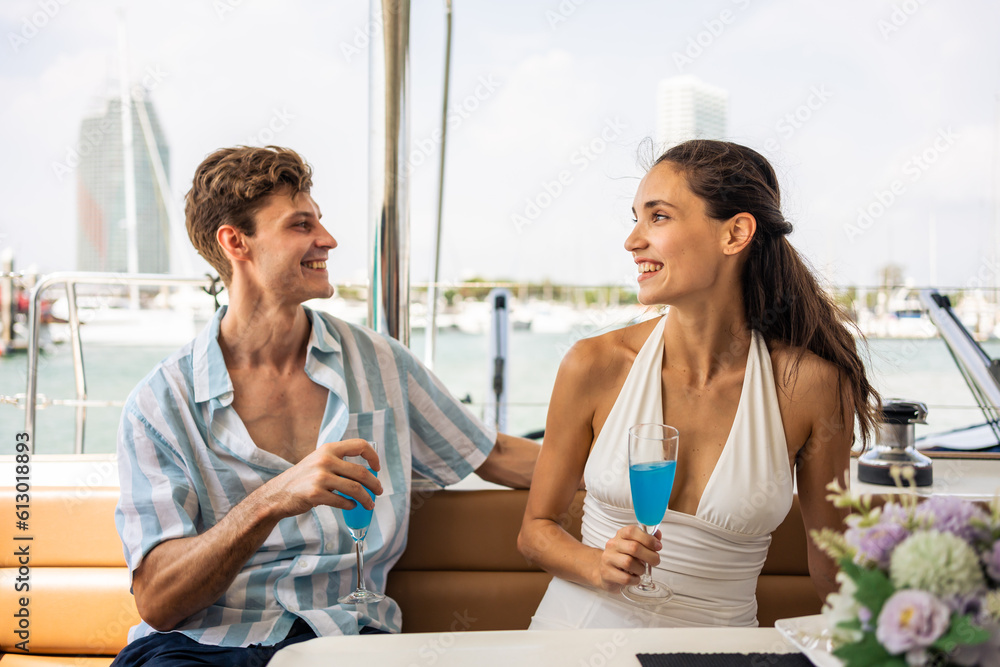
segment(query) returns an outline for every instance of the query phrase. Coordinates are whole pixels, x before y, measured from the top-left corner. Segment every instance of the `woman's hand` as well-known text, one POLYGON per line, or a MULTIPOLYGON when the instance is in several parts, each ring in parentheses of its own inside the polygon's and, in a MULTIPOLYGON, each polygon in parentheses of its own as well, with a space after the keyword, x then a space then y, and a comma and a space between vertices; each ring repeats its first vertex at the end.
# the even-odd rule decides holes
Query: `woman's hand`
POLYGON ((657 529, 652 536, 636 525, 622 527, 608 542, 600 557, 597 576, 598 587, 609 592, 618 592, 623 586, 638 583, 639 577, 644 571, 647 563, 652 567, 660 563, 659 552, 663 545, 659 539, 662 533, 657 529))

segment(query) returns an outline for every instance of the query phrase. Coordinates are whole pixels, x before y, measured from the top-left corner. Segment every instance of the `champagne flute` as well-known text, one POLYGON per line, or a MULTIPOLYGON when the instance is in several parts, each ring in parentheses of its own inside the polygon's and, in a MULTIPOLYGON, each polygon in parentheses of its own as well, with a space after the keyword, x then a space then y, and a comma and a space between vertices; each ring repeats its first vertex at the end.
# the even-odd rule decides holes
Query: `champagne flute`
MULTIPOLYGON (((629 429, 628 444, 629 475, 632 499, 638 522, 647 533, 653 533, 665 515, 672 489, 675 475, 679 435, 677 429, 664 424, 636 424, 629 429)), ((622 595, 631 601, 646 605, 656 605, 664 603, 673 597, 673 593, 665 584, 652 580, 650 564, 645 563, 645 571, 640 577, 640 583, 622 587, 622 595)))
MULTIPOLYGON (((357 560, 357 583, 356 588, 352 593, 338 598, 338 602, 344 604, 364 604, 384 600, 384 595, 366 588, 364 580, 364 542, 374 511, 367 509, 355 500, 351 499, 356 505, 352 509, 343 509, 344 519, 355 545, 357 560)), ((366 460, 360 456, 344 456, 344 461, 368 467, 369 471, 377 477, 377 472, 371 469, 366 460)), ((369 442, 378 456, 380 463, 384 460, 383 451, 378 442, 373 441, 369 442)), ((371 491, 365 488, 371 498, 375 502, 375 496, 371 491)))

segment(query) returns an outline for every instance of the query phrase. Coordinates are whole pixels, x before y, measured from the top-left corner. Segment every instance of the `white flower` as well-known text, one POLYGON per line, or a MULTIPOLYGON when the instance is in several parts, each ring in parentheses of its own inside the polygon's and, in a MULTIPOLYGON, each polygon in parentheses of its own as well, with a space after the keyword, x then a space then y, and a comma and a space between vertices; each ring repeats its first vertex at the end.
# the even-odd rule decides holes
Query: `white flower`
POLYGON ((935 530, 918 530, 898 545, 893 552, 890 560, 889 573, 893 585, 898 589, 910 588, 927 591, 938 597, 946 597, 973 594, 981 591, 986 587, 978 556, 970 545, 952 533, 942 533, 935 530))
POLYGON ((836 627, 840 622, 851 621, 857 618, 861 608, 854 598, 858 588, 853 580, 842 572, 837 572, 836 579, 840 586, 839 591, 831 594, 827 597, 822 612, 830 629, 832 638, 836 645, 849 644, 860 640, 863 635, 860 631, 836 627))

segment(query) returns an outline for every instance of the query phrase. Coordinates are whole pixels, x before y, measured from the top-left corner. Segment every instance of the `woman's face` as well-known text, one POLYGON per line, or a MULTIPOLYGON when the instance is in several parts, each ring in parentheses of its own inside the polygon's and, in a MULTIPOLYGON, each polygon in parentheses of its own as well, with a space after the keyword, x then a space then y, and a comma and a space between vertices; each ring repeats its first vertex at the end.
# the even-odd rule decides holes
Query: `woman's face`
POLYGON ((692 295, 706 297, 717 283, 725 256, 723 252, 723 225, 707 215, 705 202, 691 191, 683 174, 672 164, 664 162, 653 167, 641 181, 633 203, 634 228, 625 241, 625 248, 632 254, 638 270, 639 300, 642 304, 675 304, 678 300, 692 295))

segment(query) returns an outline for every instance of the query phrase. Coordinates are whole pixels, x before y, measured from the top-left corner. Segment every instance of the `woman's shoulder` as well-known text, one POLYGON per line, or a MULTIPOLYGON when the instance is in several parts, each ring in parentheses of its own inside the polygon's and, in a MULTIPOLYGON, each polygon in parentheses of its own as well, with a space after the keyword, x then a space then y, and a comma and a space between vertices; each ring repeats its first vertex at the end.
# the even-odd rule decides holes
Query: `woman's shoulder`
POLYGON ((659 321, 659 317, 617 329, 603 334, 581 339, 572 345, 565 355, 560 368, 560 373, 567 373, 581 379, 611 379, 621 370, 630 368, 636 356, 659 321))

